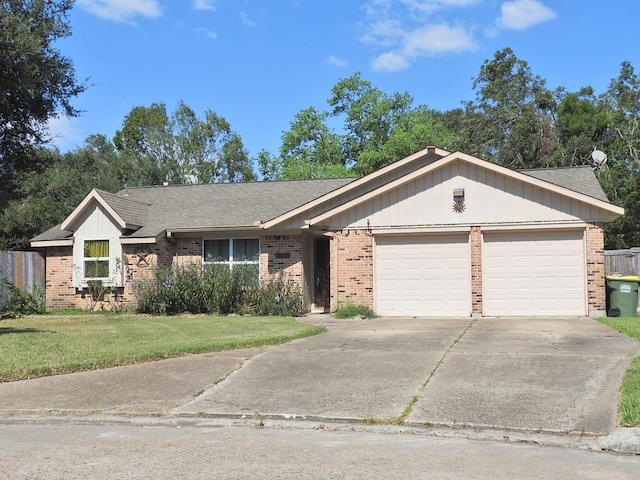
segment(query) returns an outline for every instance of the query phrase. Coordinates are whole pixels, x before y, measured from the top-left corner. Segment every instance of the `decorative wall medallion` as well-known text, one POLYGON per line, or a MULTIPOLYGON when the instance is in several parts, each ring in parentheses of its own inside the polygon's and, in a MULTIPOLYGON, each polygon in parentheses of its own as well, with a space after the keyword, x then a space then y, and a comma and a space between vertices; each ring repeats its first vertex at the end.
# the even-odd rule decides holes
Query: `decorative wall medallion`
POLYGON ((466 207, 463 200, 454 200, 452 207, 453 212, 458 213, 462 213, 465 211, 466 207))
POLYGON ((150 258, 151 252, 147 251, 144 250, 142 246, 135 251, 135 255, 137 256, 137 260, 136 265, 141 268, 144 268, 149 266, 150 262, 150 258))

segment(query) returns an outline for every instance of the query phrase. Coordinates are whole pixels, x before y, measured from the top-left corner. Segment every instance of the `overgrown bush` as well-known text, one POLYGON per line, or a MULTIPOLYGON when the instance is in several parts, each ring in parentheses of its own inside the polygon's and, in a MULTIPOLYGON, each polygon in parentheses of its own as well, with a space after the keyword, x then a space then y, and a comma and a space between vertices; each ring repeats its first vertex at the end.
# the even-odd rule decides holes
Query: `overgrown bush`
POLYGON ((281 272, 270 281, 262 283, 255 293, 252 308, 255 314, 260 315, 301 316, 305 311, 305 307, 304 296, 298 284, 281 272))
POLYGON ((350 304, 346 304, 338 308, 333 314, 335 318, 343 319, 346 318, 351 318, 359 316, 363 318, 374 318, 377 316, 371 308, 359 305, 350 304))
POLYGON ((45 297, 44 290, 35 285, 34 286, 34 293, 22 290, 9 280, 5 278, 1 280, 9 289, 9 309, 13 314, 14 316, 19 317, 24 315, 41 314, 45 314, 45 297))
POLYGON ((183 266, 161 267, 156 269, 152 278, 132 283, 138 299, 138 310, 143 313, 166 315, 185 313, 197 314, 201 313, 216 314, 248 313, 260 315, 301 315, 304 311, 304 298, 301 290, 297 284, 280 273, 272 281, 259 284, 256 265, 236 265, 231 269, 225 264, 204 264, 194 263, 183 266))

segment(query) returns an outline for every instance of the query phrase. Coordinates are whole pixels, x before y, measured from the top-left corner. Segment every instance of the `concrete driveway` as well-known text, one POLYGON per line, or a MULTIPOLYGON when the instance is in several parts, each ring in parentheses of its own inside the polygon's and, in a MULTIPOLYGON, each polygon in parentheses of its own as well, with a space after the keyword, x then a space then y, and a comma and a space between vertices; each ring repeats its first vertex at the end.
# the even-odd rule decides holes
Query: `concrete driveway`
MULTIPOLYGON (((110 369, 0 384, 0 414, 31 413, 54 411, 173 415, 195 415, 299 418, 391 421, 399 418, 410 424, 481 426, 551 432, 605 433, 615 426, 618 389, 622 375, 632 357, 640 353, 640 344, 588 318, 520 319, 398 319, 382 318, 359 321, 344 327, 336 320, 328 333, 260 351, 256 349, 207 354, 110 369)), ((315 317, 304 321, 323 321, 329 317, 315 317)))
POLYGON ((297 416, 338 419, 390 420, 403 417, 408 423, 479 426, 561 432, 603 433, 615 427, 618 390, 623 373, 632 357, 640 353, 640 344, 588 318, 518 319, 400 319, 378 318, 278 347, 251 359, 242 368, 189 403, 175 410, 176 413, 297 416))

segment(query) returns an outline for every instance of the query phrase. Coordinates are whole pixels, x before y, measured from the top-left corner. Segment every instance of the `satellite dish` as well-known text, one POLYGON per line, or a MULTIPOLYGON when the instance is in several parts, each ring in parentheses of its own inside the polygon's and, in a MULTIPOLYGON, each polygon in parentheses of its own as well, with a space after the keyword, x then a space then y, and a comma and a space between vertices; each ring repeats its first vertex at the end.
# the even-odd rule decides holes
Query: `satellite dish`
POLYGON ((593 162, 594 162, 595 168, 599 168, 607 162, 607 155, 603 152, 599 150, 594 150, 591 155, 593 162))

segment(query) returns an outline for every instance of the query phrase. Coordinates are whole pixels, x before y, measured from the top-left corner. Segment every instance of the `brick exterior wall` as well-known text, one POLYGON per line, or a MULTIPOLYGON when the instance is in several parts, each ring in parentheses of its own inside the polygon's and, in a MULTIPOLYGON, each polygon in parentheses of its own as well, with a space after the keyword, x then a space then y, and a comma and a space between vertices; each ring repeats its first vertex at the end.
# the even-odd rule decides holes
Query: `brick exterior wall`
POLYGON ((587 280, 588 310, 589 316, 601 316, 606 314, 606 295, 605 272, 604 240, 603 223, 588 223, 586 229, 586 246, 587 280))
POLYGON ((331 267, 331 309, 334 310, 343 305, 348 304, 360 305, 373 308, 373 236, 364 230, 335 231, 332 242, 336 242, 330 247, 331 267))
POLYGON ((482 234, 480 226, 475 226, 471 227, 470 236, 471 262, 471 311, 472 315, 482 315, 483 303, 483 299, 482 294, 483 290, 482 275, 482 234))
POLYGON ((72 246, 66 247, 51 247, 46 250, 46 277, 45 300, 47 309, 52 310, 56 310, 76 308, 85 308, 84 302, 80 302, 81 298, 77 298, 75 287, 73 285, 73 255, 72 246))
POLYGON ((303 240, 302 235, 264 235, 260 237, 260 256, 259 273, 261 281, 269 281, 282 271, 289 278, 293 280, 304 290, 303 259, 303 240))

